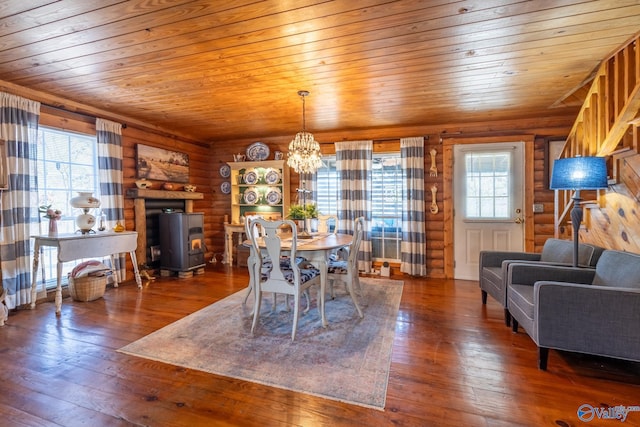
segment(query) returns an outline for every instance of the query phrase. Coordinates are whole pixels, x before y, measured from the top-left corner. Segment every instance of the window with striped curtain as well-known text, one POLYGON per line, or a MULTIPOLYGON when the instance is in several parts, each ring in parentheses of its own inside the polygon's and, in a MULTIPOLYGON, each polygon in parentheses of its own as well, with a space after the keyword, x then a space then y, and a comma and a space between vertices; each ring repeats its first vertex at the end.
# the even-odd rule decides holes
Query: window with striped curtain
MULTIPOLYGON (((32 195, 32 205, 40 207, 50 206, 54 209, 62 210, 62 217, 57 223, 59 233, 72 233, 76 231, 75 217, 83 212, 79 209, 72 208, 69 204, 69 200, 81 191, 91 192, 99 198, 96 136, 77 133, 40 126, 38 130, 37 151, 37 185, 38 191, 32 195)), ((37 274, 38 280, 44 282, 48 288, 56 286, 56 275, 57 253, 54 247, 41 247, 40 268, 37 274)), ((39 234, 46 234, 48 229, 48 219, 40 215, 39 234)), ((63 278, 67 273, 80 261, 63 263, 63 278)))
MULTIPOLYGON (((401 164, 400 153, 377 153, 373 155, 372 176, 372 217, 371 232, 372 256, 374 261, 382 261, 399 262, 401 253, 402 229, 402 200, 403 178, 401 164)), ((317 204, 320 212, 326 215, 337 214, 339 205, 340 189, 339 178, 336 168, 336 159, 332 156, 323 156, 324 167, 317 170, 316 192, 317 204)))

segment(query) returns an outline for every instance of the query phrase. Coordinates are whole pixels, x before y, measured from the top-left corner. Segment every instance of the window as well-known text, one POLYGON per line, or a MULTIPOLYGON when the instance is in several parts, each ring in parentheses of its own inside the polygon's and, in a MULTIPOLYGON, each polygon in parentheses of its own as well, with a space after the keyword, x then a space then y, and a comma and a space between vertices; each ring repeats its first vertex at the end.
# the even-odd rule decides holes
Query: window
MULTIPOLYGON (((62 210, 62 217, 58 224, 58 233, 72 233, 76 230, 75 219, 78 214, 82 213, 80 209, 74 209, 69 204, 69 200, 77 195, 78 191, 88 191, 98 196, 99 186, 97 163, 97 143, 95 135, 87 135, 54 129, 41 126, 38 131, 36 171, 38 192, 32 196, 32 206, 47 207, 62 210)), ((57 256, 55 248, 45 247, 40 250, 40 271, 38 271, 38 279, 46 283, 48 287, 55 287, 57 256)), ((41 218, 38 233, 43 234, 48 233, 48 222, 47 218, 41 218)), ((64 263, 63 268, 63 277, 74 267, 73 263, 64 263)))
MULTIPOLYGON (((400 261, 400 249, 402 237, 402 209, 403 177, 399 152, 387 154, 374 154, 372 161, 372 213, 371 232, 372 256, 375 261, 400 261)), ((316 199, 319 211, 325 214, 337 214, 339 206, 340 194, 339 179, 336 169, 336 162, 335 157, 323 157, 323 161, 326 166, 317 170, 316 199)))
POLYGON ((497 151, 495 152, 477 152, 465 154, 466 182, 465 188, 466 194, 465 201, 465 218, 482 219, 510 219, 510 173, 512 158, 511 152, 497 151))
POLYGON ((385 261, 400 261, 401 256, 402 226, 402 205, 403 181, 400 154, 374 155, 372 167, 372 220, 371 229, 372 257, 376 260, 385 261))
POLYGON ((336 169, 336 157, 323 157, 323 162, 327 167, 322 167, 317 170, 316 185, 316 191, 315 198, 318 209, 323 215, 337 215, 339 205, 340 195, 339 178, 336 169))

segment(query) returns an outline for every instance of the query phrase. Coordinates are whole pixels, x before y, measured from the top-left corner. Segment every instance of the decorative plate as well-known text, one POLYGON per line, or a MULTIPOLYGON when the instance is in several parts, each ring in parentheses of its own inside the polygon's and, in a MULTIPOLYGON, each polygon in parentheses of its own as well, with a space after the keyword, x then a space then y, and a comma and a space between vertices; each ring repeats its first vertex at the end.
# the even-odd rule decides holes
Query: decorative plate
POLYGON ((253 188, 249 188, 244 192, 244 196, 243 197, 246 204, 256 204, 258 200, 258 195, 257 191, 253 188))
POLYGON ((251 185, 255 184, 257 183, 259 179, 258 174, 254 169, 249 169, 251 170, 246 171, 244 175, 244 183, 251 185))
POLYGON ((230 177, 231 171, 230 167, 229 165, 225 163, 220 167, 219 172, 221 177, 226 178, 230 177))
POLYGON ((280 182, 280 175, 279 171, 275 169, 270 168, 266 170, 265 177, 265 181, 268 185, 272 185, 276 184, 280 182))
POLYGON ((271 188, 270 188, 266 195, 266 199, 269 205, 276 205, 280 203, 282 199, 281 194, 277 189, 271 188))
POLYGON ((246 151, 247 158, 251 161, 261 161, 265 160, 269 157, 270 151, 268 146, 262 142, 255 142, 248 147, 246 151))
POLYGON ((222 193, 225 194, 230 194, 231 190, 231 186, 229 182, 225 181, 226 182, 222 182, 220 188, 222 193))

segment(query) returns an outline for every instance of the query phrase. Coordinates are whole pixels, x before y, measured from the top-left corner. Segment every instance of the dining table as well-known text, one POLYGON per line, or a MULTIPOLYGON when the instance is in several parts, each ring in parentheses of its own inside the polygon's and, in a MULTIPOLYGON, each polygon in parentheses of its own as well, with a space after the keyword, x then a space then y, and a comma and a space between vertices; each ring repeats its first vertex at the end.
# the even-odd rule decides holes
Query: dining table
MULTIPOLYGON (((339 249, 351 245, 353 238, 351 234, 333 233, 311 233, 303 238, 299 235, 297 239, 296 256, 305 258, 309 262, 315 266, 320 272, 320 288, 319 309, 321 316, 322 326, 326 327, 328 324, 325 314, 325 300, 328 271, 328 263, 330 254, 339 249)), ((284 233, 280 236, 282 252, 290 249, 292 240, 291 236, 284 233)), ((347 289, 356 308, 359 308, 351 284, 347 284, 347 289)), ((255 278, 251 268, 249 267, 251 286, 255 286, 254 281, 261 278, 255 278)), ((258 244, 261 250, 266 248, 263 240, 258 238, 258 244)), ((253 251, 253 247, 250 241, 248 239, 243 243, 253 251)))

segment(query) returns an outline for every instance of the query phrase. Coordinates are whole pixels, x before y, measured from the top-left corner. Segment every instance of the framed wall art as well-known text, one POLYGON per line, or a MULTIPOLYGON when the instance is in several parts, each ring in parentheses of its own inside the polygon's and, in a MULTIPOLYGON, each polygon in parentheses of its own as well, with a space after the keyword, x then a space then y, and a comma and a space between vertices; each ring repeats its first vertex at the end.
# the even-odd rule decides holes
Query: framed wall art
POLYGON ((189 182, 189 156, 185 153, 177 152, 149 146, 141 144, 137 144, 136 149, 136 168, 137 178, 143 178, 164 181, 187 183, 189 182))

